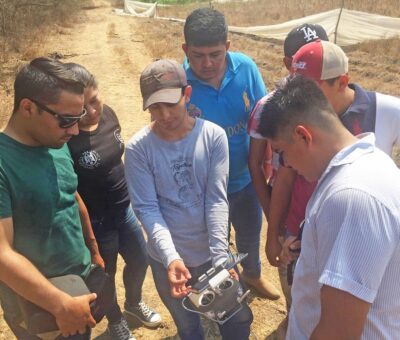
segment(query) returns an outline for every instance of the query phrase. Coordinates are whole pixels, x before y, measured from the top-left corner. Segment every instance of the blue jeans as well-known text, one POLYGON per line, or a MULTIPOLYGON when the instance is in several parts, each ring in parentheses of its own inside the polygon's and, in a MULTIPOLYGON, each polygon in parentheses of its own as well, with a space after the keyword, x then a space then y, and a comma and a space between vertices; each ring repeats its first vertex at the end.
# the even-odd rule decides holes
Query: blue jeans
POLYGON ((260 244, 260 235, 262 223, 262 211, 252 182, 240 191, 228 194, 229 208, 229 221, 233 226, 235 231, 236 245, 238 252, 243 253, 248 253, 248 257, 241 262, 245 276, 256 278, 261 276, 261 264, 259 252, 260 244))
MULTIPOLYGON (((182 299, 173 298, 170 294, 170 286, 167 275, 167 271, 163 264, 149 257, 149 261, 151 267, 156 288, 161 299, 173 318, 181 340, 200 340, 204 339, 204 334, 200 322, 200 315, 185 310, 182 306, 182 299)), ((250 330, 250 326, 253 320, 253 316, 251 311, 247 304, 243 303, 243 308, 223 325, 219 325, 220 332, 223 339, 228 340, 245 340, 249 338, 250 330)), ((188 268, 192 276, 192 281, 194 282, 211 267, 211 261, 200 266, 192 268, 188 268)))
MULTIPOLYGON (((128 303, 134 305, 141 301, 142 293, 142 287, 145 277, 148 264, 146 245, 141 226, 130 205, 126 208, 115 210, 102 216, 95 216, 91 217, 92 226, 99 248, 100 253, 105 263, 105 271, 109 274, 113 281, 115 287, 115 278, 117 263, 117 257, 120 253, 125 262, 123 273, 123 280, 125 288, 125 296, 128 303)), ((107 314, 109 321, 114 322, 108 317, 116 314, 115 310, 107 314)), ((116 308, 119 308, 116 303, 116 308)))

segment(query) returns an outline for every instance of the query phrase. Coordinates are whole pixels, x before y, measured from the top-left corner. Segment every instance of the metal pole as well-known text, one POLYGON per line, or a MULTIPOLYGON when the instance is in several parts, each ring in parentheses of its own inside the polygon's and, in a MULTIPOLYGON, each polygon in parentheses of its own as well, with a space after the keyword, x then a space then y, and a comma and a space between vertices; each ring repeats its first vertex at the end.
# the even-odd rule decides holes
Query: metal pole
POLYGON ((335 29, 334 36, 334 42, 336 45, 337 39, 337 32, 341 16, 344 6, 344 4, 345 0, 342 0, 342 3, 340 11, 338 17, 335 29))

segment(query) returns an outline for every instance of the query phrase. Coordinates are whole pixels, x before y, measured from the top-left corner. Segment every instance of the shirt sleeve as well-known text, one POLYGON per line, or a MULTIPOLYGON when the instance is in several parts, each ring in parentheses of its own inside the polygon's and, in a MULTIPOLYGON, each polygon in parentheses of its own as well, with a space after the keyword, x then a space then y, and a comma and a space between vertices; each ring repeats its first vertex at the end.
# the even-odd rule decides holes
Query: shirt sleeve
POLYGON ((214 266, 219 265, 227 259, 228 243, 228 222, 229 212, 227 194, 227 184, 229 168, 228 143, 226 135, 222 130, 212 145, 212 151, 210 159, 210 164, 205 197, 205 213, 209 239, 209 243, 212 260, 214 266))
POLYGON ((251 138, 260 139, 266 140, 266 138, 261 135, 258 131, 258 129, 260 121, 261 114, 267 96, 265 97, 264 97, 259 100, 251 113, 248 125, 248 129, 247 131, 251 138))
POLYGON ((11 217, 12 215, 12 210, 10 193, 8 187, 7 180, 3 172, 3 168, 0 168, 0 219, 5 218, 11 217))
POLYGON ((130 143, 127 147, 125 153, 125 172, 128 189, 135 213, 141 222, 145 230, 148 237, 148 242, 152 244, 153 248, 157 250, 159 256, 166 269, 173 260, 181 259, 175 247, 168 227, 159 208, 155 183, 149 164, 146 158, 144 147, 138 143, 130 143))
POLYGON ((375 298, 385 271, 398 244, 399 236, 398 221, 393 213, 374 197, 361 190, 355 189, 342 189, 324 201, 321 211, 316 221, 316 226, 322 227, 318 234, 317 261, 321 274, 319 278, 320 284, 330 286, 347 292, 369 303, 373 302, 375 298))

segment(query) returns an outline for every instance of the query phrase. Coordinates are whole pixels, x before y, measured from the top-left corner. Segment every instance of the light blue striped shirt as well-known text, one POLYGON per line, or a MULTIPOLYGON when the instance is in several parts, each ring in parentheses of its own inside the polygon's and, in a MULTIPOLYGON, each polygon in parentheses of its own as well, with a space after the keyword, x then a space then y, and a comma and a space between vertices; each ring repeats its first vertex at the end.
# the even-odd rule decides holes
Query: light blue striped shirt
POLYGON ((374 146, 375 139, 373 134, 368 134, 354 144, 340 151, 331 161, 318 183, 317 187, 308 204, 302 242, 302 249, 296 269, 292 290, 293 304, 290 313, 287 339, 308 339, 319 321, 321 312, 320 291, 322 285, 327 285, 347 292, 371 304, 361 339, 400 339, 400 171, 389 157, 374 146))

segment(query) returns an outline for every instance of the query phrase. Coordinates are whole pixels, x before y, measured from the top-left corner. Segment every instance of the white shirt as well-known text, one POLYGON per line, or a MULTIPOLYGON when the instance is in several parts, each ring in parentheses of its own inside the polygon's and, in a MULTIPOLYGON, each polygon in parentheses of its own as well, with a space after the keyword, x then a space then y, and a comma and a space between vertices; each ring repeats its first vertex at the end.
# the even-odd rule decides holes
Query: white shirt
POLYGON ((287 339, 308 339, 319 321, 321 309, 320 300, 320 289, 324 284, 347 292, 371 304, 361 339, 400 339, 400 171, 389 157, 374 146, 374 134, 369 134, 353 145, 342 150, 334 157, 321 177, 307 207, 302 243, 302 250, 296 268, 292 291, 293 303, 290 313, 287 339))

